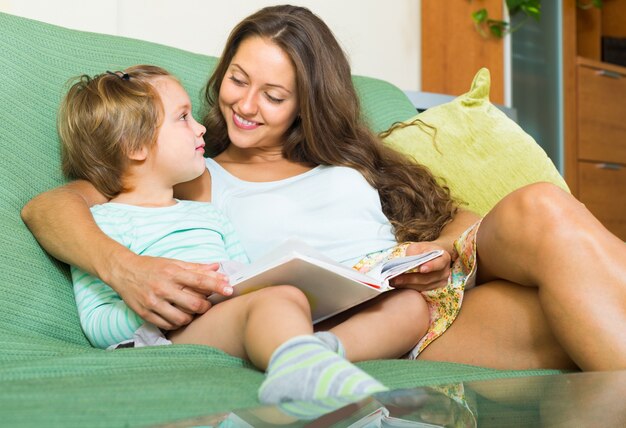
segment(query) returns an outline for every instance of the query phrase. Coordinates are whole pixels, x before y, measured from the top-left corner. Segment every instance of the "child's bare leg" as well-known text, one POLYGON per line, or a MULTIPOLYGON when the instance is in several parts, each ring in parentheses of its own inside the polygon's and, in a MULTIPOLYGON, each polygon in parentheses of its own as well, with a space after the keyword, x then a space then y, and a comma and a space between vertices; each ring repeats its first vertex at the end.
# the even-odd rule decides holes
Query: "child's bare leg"
POLYGON ((287 286, 277 286, 267 288, 223 302, 213 307, 187 326, 171 333, 168 338, 175 344, 200 344, 218 348, 232 355, 249 360, 259 368, 265 370, 274 351, 281 344, 291 338, 299 335, 312 334, 312 324, 309 306, 305 296, 298 289, 287 286))
POLYGON ((429 324, 429 314, 427 305, 422 295, 414 289, 399 289, 386 292, 376 299, 358 307, 355 312, 350 312, 349 318, 344 317, 332 320, 328 323, 320 325, 320 329, 328 329, 338 337, 343 345, 348 360, 354 362, 374 359, 397 358, 402 356, 412 349, 427 331, 429 324))
POLYGON ((585 370, 626 369, 626 245, 606 229, 584 206, 570 195, 552 185, 536 184, 521 189, 504 198, 484 219, 478 233, 478 280, 482 282, 500 278, 523 285, 538 287, 540 303, 549 325, 558 341, 578 366, 585 370))
POLYGON ((173 343, 199 344, 217 347, 233 355, 248 359, 259 368, 267 370, 267 376, 259 391, 259 399, 265 404, 296 400, 308 400, 343 395, 368 394, 386 389, 383 385, 358 368, 328 349, 324 343, 312 335, 312 325, 309 305, 303 293, 294 287, 286 286, 275 286, 264 289, 220 303, 196 319, 188 326, 169 335, 173 343))

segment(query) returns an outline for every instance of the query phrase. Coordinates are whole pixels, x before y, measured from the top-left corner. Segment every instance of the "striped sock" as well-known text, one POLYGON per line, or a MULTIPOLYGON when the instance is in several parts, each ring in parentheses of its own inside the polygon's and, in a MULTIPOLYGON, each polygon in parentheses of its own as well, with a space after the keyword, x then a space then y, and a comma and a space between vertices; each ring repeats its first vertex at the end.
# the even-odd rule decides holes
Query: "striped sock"
POLYGON ((346 354, 343 345, 338 337, 333 333, 329 331, 320 331, 313 334, 327 345, 328 349, 334 352, 344 359, 346 354))
POLYGON ((307 400, 353 395, 367 395, 377 392, 388 390, 383 385, 360 369, 328 349, 322 341, 312 335, 296 336, 283 344, 272 355, 266 374, 266 378, 259 390, 259 400, 265 404, 274 404, 288 401, 307 400))

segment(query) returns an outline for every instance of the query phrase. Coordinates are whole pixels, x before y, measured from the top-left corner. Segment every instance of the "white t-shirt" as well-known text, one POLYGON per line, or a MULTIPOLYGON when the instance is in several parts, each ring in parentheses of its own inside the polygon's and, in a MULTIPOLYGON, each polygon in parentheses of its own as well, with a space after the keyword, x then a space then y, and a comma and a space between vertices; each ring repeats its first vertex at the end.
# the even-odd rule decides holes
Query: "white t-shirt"
POLYGON ((206 163, 212 179, 212 202, 231 220, 249 258, 253 261, 290 237, 297 237, 337 261, 351 266, 368 253, 390 248, 396 243, 390 223, 383 213, 378 193, 358 171, 348 167, 320 166, 297 176, 273 182, 247 182, 233 176, 212 159, 207 158, 206 163))

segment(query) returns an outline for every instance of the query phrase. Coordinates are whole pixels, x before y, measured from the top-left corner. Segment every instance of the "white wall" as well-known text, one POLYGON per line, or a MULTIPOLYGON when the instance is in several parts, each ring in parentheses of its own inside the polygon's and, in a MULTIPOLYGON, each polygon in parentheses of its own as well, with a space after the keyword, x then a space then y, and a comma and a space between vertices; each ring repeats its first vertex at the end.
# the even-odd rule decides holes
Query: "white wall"
MULTIPOLYGON (((278 2, 263 0, 177 0, 0 0, 0 11, 76 29, 132 37, 160 43, 200 53, 218 56, 230 31, 239 20, 260 8, 278 2)), ((295 0, 290 3, 308 7, 322 18, 334 32, 350 57, 353 73, 375 77, 390 81, 402 89, 414 91, 420 90, 420 0, 396 0, 392 1, 372 0, 295 0)))

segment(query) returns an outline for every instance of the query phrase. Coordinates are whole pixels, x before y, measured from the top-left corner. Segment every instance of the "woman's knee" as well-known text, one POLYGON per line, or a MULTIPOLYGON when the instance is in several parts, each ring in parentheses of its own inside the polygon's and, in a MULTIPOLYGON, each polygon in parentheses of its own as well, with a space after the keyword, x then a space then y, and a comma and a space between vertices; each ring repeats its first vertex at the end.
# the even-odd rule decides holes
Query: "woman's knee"
POLYGON ((502 200, 503 205, 509 215, 513 218, 518 217, 524 220, 534 219, 557 224, 562 223, 572 206, 577 206, 582 205, 568 193, 557 186, 550 183, 541 182, 525 186, 513 192, 502 200))
POLYGON ((525 186, 509 194, 498 203, 490 213, 485 216, 484 229, 497 239, 505 241, 514 238, 521 242, 515 242, 521 245, 533 242, 533 237, 544 242, 547 233, 554 239, 558 239, 562 236, 566 238, 585 217, 580 215, 585 209, 583 205, 567 192, 552 184, 542 182, 525 186))

